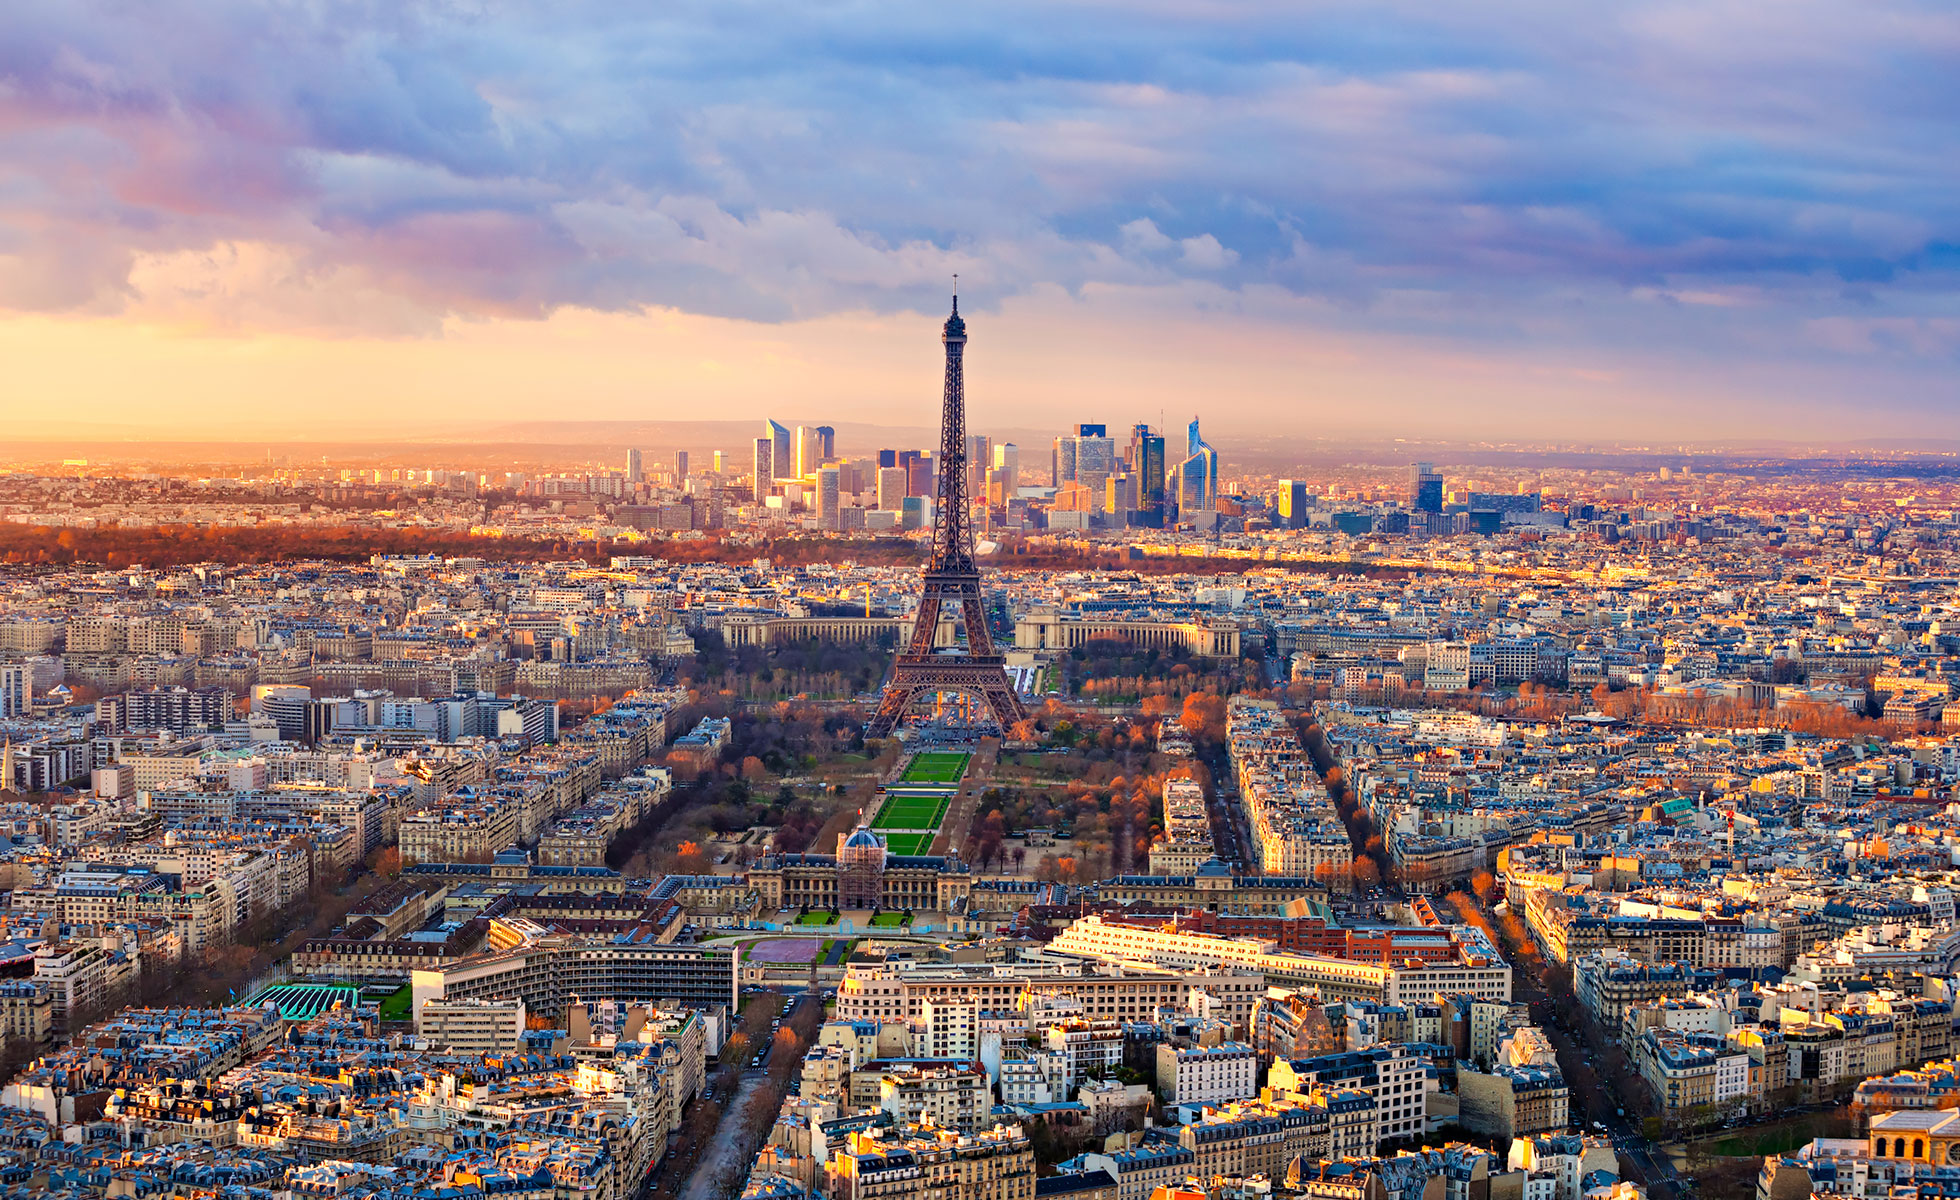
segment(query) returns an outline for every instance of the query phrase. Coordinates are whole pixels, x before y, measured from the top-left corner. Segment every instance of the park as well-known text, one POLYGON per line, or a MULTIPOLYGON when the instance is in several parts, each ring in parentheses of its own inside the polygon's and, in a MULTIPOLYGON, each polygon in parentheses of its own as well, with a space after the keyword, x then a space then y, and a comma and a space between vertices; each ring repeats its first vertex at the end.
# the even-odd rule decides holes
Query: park
POLYGON ((885 790, 885 797, 870 827, 884 839, 889 852, 896 855, 913 856, 926 854, 932 847, 973 756, 965 751, 925 751, 915 755, 900 774, 899 780, 885 790))

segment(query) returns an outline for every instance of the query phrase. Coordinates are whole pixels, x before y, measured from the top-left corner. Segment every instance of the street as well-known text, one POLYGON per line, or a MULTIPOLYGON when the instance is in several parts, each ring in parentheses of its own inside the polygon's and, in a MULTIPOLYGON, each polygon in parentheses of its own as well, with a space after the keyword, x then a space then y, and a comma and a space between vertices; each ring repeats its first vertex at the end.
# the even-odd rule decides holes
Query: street
POLYGON ((1248 823, 1238 797, 1236 782, 1225 755, 1221 752, 1205 763, 1213 776, 1213 786, 1207 800, 1207 811, 1215 854, 1219 860, 1242 872, 1249 869, 1251 843, 1248 823))
MULTIPOLYGON (((1668 1156, 1639 1130, 1633 1118, 1623 1115, 1633 1097, 1614 1096, 1605 1082, 1599 1087, 1584 1093, 1573 1087, 1569 1092, 1570 1121, 1589 1133, 1603 1132, 1610 1138, 1621 1161, 1623 1176, 1645 1185, 1653 1200, 1676 1200, 1693 1194, 1695 1184, 1679 1175, 1668 1156)), ((1538 982, 1514 967, 1514 998, 1528 1003, 1534 1020, 1552 1042, 1561 1070, 1569 1081, 1578 1076, 1577 1066, 1589 1054, 1570 1029, 1560 1023, 1550 1000, 1538 982)))

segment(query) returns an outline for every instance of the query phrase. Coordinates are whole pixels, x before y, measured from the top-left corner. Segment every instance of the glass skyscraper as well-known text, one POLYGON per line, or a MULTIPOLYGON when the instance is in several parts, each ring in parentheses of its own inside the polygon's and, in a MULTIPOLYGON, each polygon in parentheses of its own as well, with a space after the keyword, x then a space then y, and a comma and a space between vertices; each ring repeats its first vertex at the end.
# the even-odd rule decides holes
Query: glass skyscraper
POLYGON ((795 466, 791 430, 772 419, 765 421, 764 437, 771 443, 772 452, 771 479, 790 479, 795 477, 795 466))
POLYGON ((771 493, 774 476, 775 460, 774 444, 770 437, 766 436, 755 439, 753 445, 753 498, 757 504, 763 503, 771 493))
POLYGON ((1431 514, 1440 514, 1443 508, 1444 480, 1440 472, 1436 471, 1432 463, 1420 462, 1411 465, 1410 505, 1411 510, 1431 514))
POLYGON ((1152 433, 1147 424, 1140 423, 1133 427, 1129 448, 1129 471, 1134 476, 1138 508, 1156 519, 1162 518, 1167 498, 1165 440, 1162 435, 1152 433))
POLYGON ((1176 472, 1177 501, 1180 512, 1210 511, 1216 508, 1218 476, 1218 454, 1201 436, 1198 417, 1194 416, 1187 429, 1187 457, 1179 463, 1176 472))

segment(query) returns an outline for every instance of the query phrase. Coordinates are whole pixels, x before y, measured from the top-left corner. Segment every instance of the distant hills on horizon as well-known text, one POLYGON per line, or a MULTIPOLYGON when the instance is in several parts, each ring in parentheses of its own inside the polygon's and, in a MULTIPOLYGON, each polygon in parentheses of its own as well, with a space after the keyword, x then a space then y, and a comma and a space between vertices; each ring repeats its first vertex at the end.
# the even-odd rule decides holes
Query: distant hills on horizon
MULTIPOLYGON (((762 425, 758 419, 737 420, 541 421, 487 423, 462 431, 399 429, 371 436, 170 438, 120 425, 33 421, 16 424, 9 441, 18 451, 45 448, 50 457, 154 461, 240 463, 268 455, 296 462, 315 457, 360 459, 414 450, 460 453, 476 459, 511 456, 559 463, 603 459, 634 446, 656 460, 685 449, 700 468, 715 448, 741 456, 762 425)), ((1617 465, 1625 468, 1690 463, 1696 459, 1827 459, 1843 457, 1918 458, 1960 457, 1960 439, 1874 438, 1839 444, 1809 439, 1718 439, 1638 444, 1616 439, 1416 439, 1383 437, 1317 438, 1277 434, 1251 435, 1207 428, 1207 436, 1231 465, 1255 469, 1284 469, 1285 465, 1394 464, 1418 460, 1497 466, 1617 465)), ((938 429, 831 420, 840 450, 853 458, 883 448, 932 448, 938 441, 938 429)), ((977 431, 1021 445, 1024 465, 1038 466, 1050 441, 1063 430, 985 427, 977 431)), ((1182 427, 1165 431, 1174 457, 1181 447, 1182 427)), ((1121 443, 1127 436, 1127 427, 1110 427, 1110 435, 1121 443)), ((777 418, 793 428, 797 419, 777 418)))

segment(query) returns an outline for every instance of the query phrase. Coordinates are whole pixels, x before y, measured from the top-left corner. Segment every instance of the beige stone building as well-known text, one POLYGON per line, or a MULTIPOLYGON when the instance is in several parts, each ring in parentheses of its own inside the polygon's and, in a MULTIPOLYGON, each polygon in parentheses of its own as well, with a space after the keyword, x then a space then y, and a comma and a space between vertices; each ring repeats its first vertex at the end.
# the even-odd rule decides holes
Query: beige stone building
POLYGON ((953 1130, 908 1126, 881 1135, 855 1132, 826 1164, 826 1194, 833 1200, 914 1200, 918 1197, 958 1197, 962 1200, 1032 1200, 1035 1184, 1034 1158, 1028 1138, 1019 1126, 999 1126, 980 1133, 962 1134, 953 1130))

